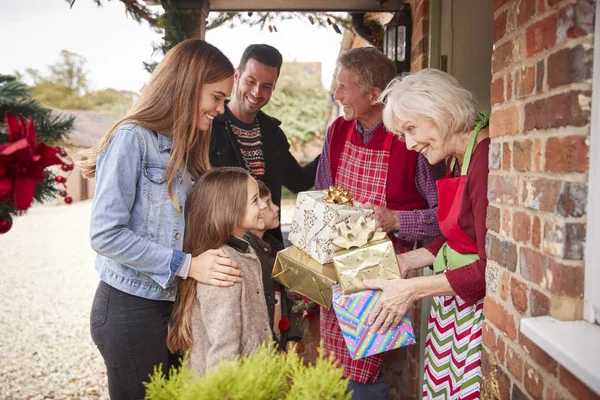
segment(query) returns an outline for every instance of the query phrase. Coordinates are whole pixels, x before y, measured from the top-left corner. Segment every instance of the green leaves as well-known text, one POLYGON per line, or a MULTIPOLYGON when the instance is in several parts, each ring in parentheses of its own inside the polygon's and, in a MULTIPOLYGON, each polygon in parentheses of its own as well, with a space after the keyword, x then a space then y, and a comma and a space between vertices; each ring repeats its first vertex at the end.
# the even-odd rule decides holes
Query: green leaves
POLYGON ((334 359, 327 359, 320 355, 315 365, 306 366, 294 350, 287 353, 280 353, 276 349, 263 346, 255 351, 250 357, 242 357, 233 361, 224 362, 203 377, 197 377, 187 366, 171 370, 168 378, 164 376, 160 370, 156 370, 149 383, 145 384, 147 388, 146 400, 194 400, 200 398, 204 400, 220 400, 224 399, 237 400, 247 399, 260 400, 288 399, 292 400, 309 399, 351 399, 346 392, 348 383, 343 377, 342 369, 336 367, 334 359))

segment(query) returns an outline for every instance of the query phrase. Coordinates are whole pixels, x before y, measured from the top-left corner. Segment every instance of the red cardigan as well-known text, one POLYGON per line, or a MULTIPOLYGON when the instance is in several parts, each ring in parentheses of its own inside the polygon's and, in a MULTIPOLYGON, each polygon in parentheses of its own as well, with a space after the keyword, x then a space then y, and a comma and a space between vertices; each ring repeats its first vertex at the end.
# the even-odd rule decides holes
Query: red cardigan
MULTIPOLYGON (((490 139, 486 138, 480 142, 474 150, 467 174, 467 179, 459 219, 459 225, 464 232, 477 243, 479 260, 470 264, 454 270, 446 271, 446 276, 452 288, 468 305, 472 305, 485 296, 486 290, 485 270, 487 261, 485 247, 486 231, 486 217, 488 202, 487 193, 489 168, 488 167, 488 158, 490 139)), ((445 236, 441 236, 426 246, 427 250, 435 256, 446 241, 445 236)))

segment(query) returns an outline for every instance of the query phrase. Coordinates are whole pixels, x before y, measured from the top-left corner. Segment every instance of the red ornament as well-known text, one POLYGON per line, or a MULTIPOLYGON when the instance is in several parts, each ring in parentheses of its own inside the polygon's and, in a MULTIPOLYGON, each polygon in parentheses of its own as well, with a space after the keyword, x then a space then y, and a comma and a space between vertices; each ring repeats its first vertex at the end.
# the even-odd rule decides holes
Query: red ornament
POLYGON ((291 324, 288 318, 282 317, 278 324, 279 330, 283 332, 287 331, 290 327, 291 324))
POLYGON ((73 200, 72 197, 66 197, 64 200, 66 204, 71 204, 73 200))
POLYGON ((56 182, 60 183, 64 183, 66 182, 66 178, 62 176, 57 176, 55 179, 56 182))
POLYGON ((6 233, 12 228, 13 222, 12 217, 9 215, 7 215, 5 219, 0 220, 0 234, 2 234, 6 233))
POLYGON ((62 197, 67 197, 67 193, 66 191, 62 191, 58 193, 60 194, 59 195, 62 197))
POLYGON ((43 181, 45 167, 63 163, 57 156, 55 149, 37 141, 36 133, 33 121, 30 117, 27 122, 6 112, 5 116, 8 128, 9 142, 0 146, 0 202, 12 199, 15 207, 19 210, 25 210, 29 208, 34 197, 35 187, 43 181))

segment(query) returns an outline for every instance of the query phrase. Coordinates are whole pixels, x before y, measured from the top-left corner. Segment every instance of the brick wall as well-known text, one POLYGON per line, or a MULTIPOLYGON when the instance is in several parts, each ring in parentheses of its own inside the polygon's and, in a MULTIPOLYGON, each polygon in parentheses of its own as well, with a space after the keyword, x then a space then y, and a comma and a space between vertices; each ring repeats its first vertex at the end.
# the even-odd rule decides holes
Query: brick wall
POLYGON ((584 278, 583 250, 585 238, 588 156, 595 0, 494 0, 494 49, 492 57, 491 101, 492 105, 490 165, 487 249, 488 253, 487 280, 488 293, 483 307, 487 319, 483 328, 485 391, 487 398, 576 399, 598 399, 586 386, 519 332, 520 318, 549 315, 562 320, 573 320, 582 318, 584 278))
MULTIPOLYGON (((390 400, 403 399, 416 399, 423 389, 418 385, 419 379, 423 372, 419 365, 419 344, 389 352, 386 356, 384 370, 389 388, 390 400)), ((411 72, 428 67, 429 0, 411 0, 406 2, 410 4, 412 19, 411 56, 411 72)), ((420 304, 416 304, 409 310, 418 343, 425 339, 426 333, 419 330, 421 308, 420 304)))

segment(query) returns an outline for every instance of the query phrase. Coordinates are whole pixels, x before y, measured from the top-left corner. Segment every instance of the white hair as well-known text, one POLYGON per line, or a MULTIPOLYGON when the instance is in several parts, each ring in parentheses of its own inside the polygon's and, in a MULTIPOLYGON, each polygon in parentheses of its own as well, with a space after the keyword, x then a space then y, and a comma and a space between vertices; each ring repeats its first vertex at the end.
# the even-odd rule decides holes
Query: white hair
POLYGON ((440 131, 441 136, 445 138, 449 134, 465 132, 472 130, 478 117, 478 107, 477 102, 473 94, 461 86, 456 79, 449 74, 437 69, 427 68, 411 74, 405 74, 392 80, 382 94, 379 100, 385 104, 383 111, 383 121, 386 127, 390 132, 399 133, 400 124, 407 120, 424 119, 431 121, 440 131))

